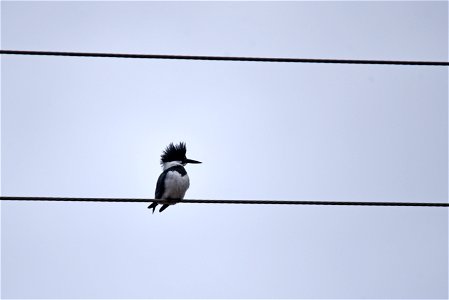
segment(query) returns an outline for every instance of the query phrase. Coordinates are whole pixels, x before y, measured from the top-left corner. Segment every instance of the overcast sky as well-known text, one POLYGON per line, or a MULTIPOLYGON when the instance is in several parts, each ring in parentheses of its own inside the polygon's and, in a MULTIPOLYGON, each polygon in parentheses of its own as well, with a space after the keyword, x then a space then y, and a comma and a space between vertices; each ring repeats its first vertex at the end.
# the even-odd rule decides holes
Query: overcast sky
MULTIPOLYGON (((153 197, 156 180, 160 173, 159 156, 168 142, 187 142, 187 156, 204 164, 187 166, 192 185, 185 198, 200 199, 324 200, 445 202, 448 198, 448 68, 442 67, 140 60, 130 59, 2 56, 1 75, 1 195, 91 197, 153 197)), ((145 204, 95 203, 1 202, 1 298, 403 298, 448 298, 448 210, 440 208, 261 206, 179 204, 153 216, 145 204)), ((92 2, 1 2, 2 49, 196 55, 212 55, 397 60, 448 60, 448 5, 444 2, 280 2, 92 2)))

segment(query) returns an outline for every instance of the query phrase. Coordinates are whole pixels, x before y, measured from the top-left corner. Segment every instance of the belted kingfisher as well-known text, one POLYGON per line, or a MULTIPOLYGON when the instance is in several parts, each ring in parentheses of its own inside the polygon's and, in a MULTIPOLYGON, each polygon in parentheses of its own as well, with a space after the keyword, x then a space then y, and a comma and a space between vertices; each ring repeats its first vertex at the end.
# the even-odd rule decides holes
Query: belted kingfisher
MULTIPOLYGON (((158 179, 155 192, 155 199, 167 200, 173 203, 168 204, 163 204, 159 211, 160 212, 166 209, 169 205, 176 204, 177 201, 183 199, 186 192, 189 187, 189 178, 184 167, 187 163, 199 164, 201 162, 189 159, 186 158, 186 144, 183 142, 178 143, 180 144, 175 145, 171 142, 162 153, 160 162, 162 166, 163 170, 158 179)), ((157 202, 153 202, 148 208, 153 208, 153 214, 158 203, 157 202)))

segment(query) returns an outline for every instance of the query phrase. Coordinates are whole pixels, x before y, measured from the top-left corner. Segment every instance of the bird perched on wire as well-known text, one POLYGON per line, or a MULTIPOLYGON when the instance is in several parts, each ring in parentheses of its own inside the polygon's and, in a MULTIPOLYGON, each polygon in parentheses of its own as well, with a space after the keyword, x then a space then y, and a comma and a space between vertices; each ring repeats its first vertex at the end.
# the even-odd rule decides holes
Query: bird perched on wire
MULTIPOLYGON (((183 142, 178 143, 180 144, 175 145, 171 142, 162 153, 160 162, 162 166, 163 170, 158 179, 155 192, 155 199, 167 200, 170 204, 163 204, 159 211, 160 213, 170 205, 176 204, 178 201, 183 199, 190 184, 188 175, 184 167, 187 163, 199 164, 200 162, 195 160, 187 159, 186 154, 186 144, 183 142)), ((148 208, 152 208, 154 212, 158 203, 154 201, 148 208)))

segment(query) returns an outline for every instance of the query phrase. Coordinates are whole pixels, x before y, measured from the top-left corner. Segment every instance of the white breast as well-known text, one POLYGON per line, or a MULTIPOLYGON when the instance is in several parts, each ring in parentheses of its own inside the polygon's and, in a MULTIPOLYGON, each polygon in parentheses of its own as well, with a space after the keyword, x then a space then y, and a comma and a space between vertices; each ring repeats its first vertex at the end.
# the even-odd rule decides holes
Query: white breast
POLYGON ((183 199, 186 192, 189 187, 189 178, 187 174, 183 176, 179 173, 175 171, 170 171, 166 174, 165 181, 165 190, 162 199, 183 199))

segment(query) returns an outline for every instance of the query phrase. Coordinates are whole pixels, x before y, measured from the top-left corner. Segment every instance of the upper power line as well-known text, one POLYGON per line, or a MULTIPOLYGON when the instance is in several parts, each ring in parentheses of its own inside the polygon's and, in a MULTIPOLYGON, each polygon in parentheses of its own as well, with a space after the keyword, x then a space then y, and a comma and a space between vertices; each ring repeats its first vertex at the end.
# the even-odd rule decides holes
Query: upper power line
MULTIPOLYGON (((417 202, 378 202, 346 201, 301 201, 279 200, 218 200, 185 199, 175 202, 178 203, 222 204, 241 204, 264 205, 315 205, 348 206, 384 206, 429 207, 449 207, 449 203, 441 202, 437 203, 417 202)), ((130 198, 93 198, 53 197, 27 197, 5 196, 1 196, 0 200, 19 201, 57 201, 96 202, 139 202, 141 203, 156 202, 160 204, 171 203, 166 200, 156 199, 130 198)))
POLYGON ((40 51, 5 50, 0 50, 0 54, 19 55, 50 56, 88 57, 121 58, 155 59, 186 60, 220 61, 234 61, 257 62, 274 62, 297 63, 316 63, 339 64, 360 64, 383 65, 404 65, 427 66, 449 66, 449 62, 441 61, 411 61, 389 60, 366 60, 344 59, 322 59, 300 58, 259 57, 246 57, 224 56, 211 56, 177 55, 142 54, 112 53, 73 52, 40 51))

